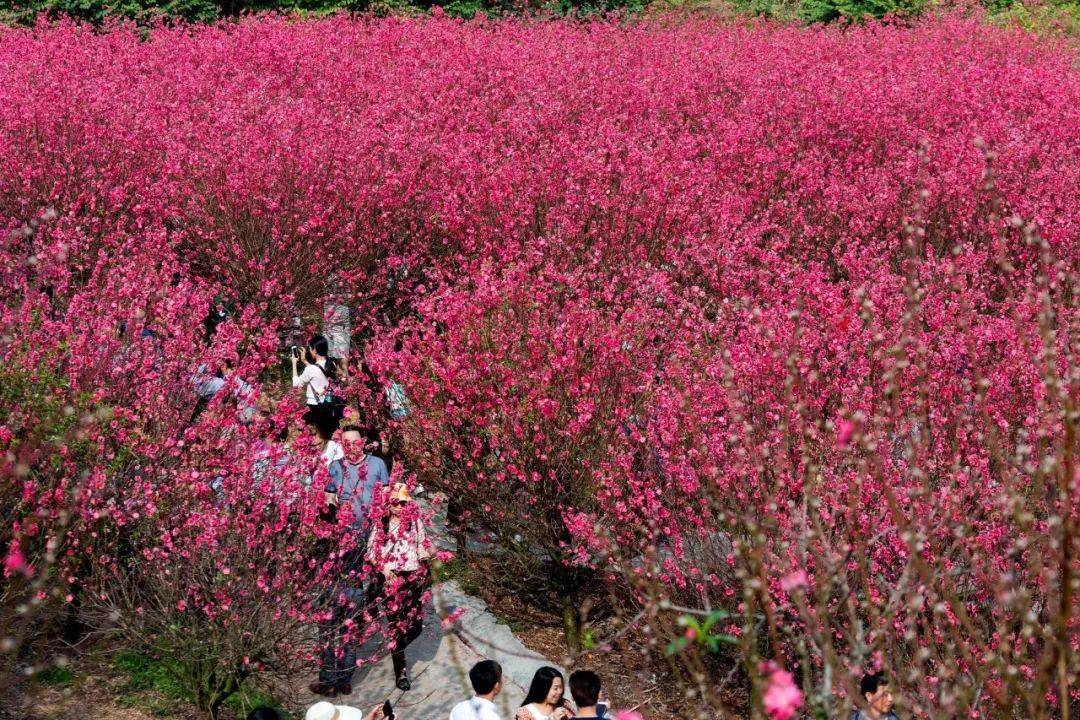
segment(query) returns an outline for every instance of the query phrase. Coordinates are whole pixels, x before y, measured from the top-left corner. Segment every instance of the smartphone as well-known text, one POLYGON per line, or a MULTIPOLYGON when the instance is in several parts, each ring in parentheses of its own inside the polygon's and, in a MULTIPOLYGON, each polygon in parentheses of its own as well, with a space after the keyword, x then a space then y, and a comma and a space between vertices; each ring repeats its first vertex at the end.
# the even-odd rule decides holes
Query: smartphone
POLYGON ((596 708, 597 716, 601 718, 606 718, 607 716, 608 706, 606 701, 598 701, 596 708))
POLYGON ((395 716, 393 712, 392 706, 389 700, 385 700, 383 707, 383 716, 388 720, 393 720, 395 716))

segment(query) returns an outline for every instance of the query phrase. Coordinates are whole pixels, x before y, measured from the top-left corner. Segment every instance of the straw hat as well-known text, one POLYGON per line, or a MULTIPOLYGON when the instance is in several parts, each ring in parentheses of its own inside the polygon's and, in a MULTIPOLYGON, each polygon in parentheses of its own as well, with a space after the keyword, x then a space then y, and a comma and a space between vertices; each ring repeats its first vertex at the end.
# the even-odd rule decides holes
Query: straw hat
POLYGON ((389 498, 391 502, 407 502, 411 501, 411 496, 405 483, 401 483, 399 482, 394 485, 389 498))

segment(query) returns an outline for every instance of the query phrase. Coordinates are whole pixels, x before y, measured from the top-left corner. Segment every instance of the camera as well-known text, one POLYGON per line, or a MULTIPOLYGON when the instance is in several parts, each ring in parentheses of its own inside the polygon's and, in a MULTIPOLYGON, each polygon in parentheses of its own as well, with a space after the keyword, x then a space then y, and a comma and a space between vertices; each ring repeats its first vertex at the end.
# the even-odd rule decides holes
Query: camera
POLYGON ((294 345, 290 346, 289 350, 293 357, 298 360, 302 358, 303 354, 303 349, 298 346, 294 345))

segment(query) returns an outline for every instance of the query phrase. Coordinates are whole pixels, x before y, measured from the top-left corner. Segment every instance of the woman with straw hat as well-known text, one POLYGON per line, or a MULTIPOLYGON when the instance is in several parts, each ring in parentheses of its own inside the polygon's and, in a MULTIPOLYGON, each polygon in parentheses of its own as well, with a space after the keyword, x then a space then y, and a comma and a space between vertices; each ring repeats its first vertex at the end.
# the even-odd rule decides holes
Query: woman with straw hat
POLYGON ((385 513, 380 521, 374 523, 368 543, 367 560, 378 572, 372 591, 380 600, 389 628, 390 645, 397 687, 403 691, 410 690, 411 684, 406 668, 405 648, 422 632, 424 593, 431 579, 425 562, 432 556, 431 545, 426 536, 419 506, 412 498, 405 483, 399 482, 394 485, 388 496, 385 513))

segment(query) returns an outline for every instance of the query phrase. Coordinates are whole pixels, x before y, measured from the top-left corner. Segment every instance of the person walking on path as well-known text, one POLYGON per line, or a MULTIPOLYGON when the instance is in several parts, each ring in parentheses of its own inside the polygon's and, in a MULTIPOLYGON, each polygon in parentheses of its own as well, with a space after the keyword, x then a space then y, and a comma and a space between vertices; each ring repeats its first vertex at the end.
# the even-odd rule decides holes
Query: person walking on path
POLYGON ((515 720, 567 720, 573 717, 573 712, 564 697, 565 682, 562 674, 554 668, 545 666, 538 669, 534 675, 528 692, 521 706, 515 716, 515 720))
POLYGON ((894 700, 888 680, 883 671, 864 675, 860 681, 860 691, 868 706, 864 709, 855 709, 849 720, 899 720, 898 716, 892 711, 894 700))
POLYGON ((473 698, 461 702, 454 706, 449 716, 449 720, 501 720, 493 700, 501 691, 503 686, 502 669, 497 662, 490 660, 484 660, 477 663, 470 669, 469 676, 472 687, 475 694, 473 698))
POLYGON ((419 636, 422 631, 424 594, 430 582, 430 575, 426 563, 433 553, 425 532, 419 506, 411 497, 405 484, 399 483, 393 487, 387 506, 387 513, 381 520, 373 523, 368 550, 367 561, 378 570, 372 595, 380 598, 389 629, 394 673, 397 689, 408 691, 411 685, 406 666, 405 648, 419 636))
POLYGON ((331 462, 329 469, 330 479, 324 490, 328 512, 324 519, 334 522, 339 508, 345 508, 350 516, 350 527, 354 534, 354 546, 342 561, 343 580, 327 590, 327 601, 331 615, 323 627, 319 679, 308 687, 314 694, 330 696, 352 693, 351 681, 356 668, 356 648, 348 636, 348 621, 355 619, 365 607, 367 595, 360 579, 371 526, 370 512, 377 490, 389 483, 389 477, 383 461, 364 453, 365 438, 356 426, 348 426, 341 433, 341 458, 331 462))
POLYGON ((366 438, 358 426, 346 426, 341 433, 335 458, 329 461, 328 472, 331 480, 325 488, 327 504, 338 509, 347 505, 353 513, 353 525, 366 536, 370 523, 369 512, 378 488, 389 484, 389 473, 383 460, 369 453, 365 446, 366 438))

